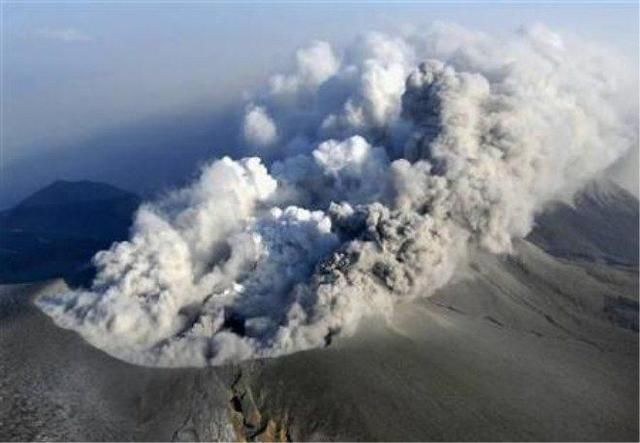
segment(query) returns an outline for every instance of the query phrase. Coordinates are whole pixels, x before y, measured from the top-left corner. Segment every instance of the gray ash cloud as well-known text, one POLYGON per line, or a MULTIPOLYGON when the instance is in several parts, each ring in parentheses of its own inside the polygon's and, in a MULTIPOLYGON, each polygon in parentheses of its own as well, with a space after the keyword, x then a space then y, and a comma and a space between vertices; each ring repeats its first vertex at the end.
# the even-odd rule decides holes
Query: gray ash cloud
POLYGON ((364 35, 342 54, 336 54, 327 42, 315 42, 296 54, 296 65, 290 73, 278 75, 248 100, 240 133, 255 156, 238 160, 224 158, 211 162, 192 185, 139 208, 130 239, 96 255, 97 277, 90 288, 41 298, 37 304, 61 326, 76 330, 94 345, 123 360, 146 365, 173 366, 215 365, 250 358, 270 357, 326 345, 336 335, 353 333, 362 319, 375 314, 390 318, 396 303, 430 295, 449 281, 472 248, 498 253, 510 253, 512 240, 530 232, 534 217, 548 202, 570 196, 637 144, 637 116, 629 116, 625 95, 634 90, 622 59, 593 44, 564 38, 539 25, 502 40, 449 25, 437 25, 421 34, 401 38, 377 34, 364 35))

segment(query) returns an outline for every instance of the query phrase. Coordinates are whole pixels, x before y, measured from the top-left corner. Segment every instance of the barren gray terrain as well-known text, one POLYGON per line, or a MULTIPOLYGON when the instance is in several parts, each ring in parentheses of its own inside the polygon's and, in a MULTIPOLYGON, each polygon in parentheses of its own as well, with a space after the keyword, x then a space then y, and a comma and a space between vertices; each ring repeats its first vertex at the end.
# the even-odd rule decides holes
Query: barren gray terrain
POLYGON ((371 317, 354 337, 336 340, 327 348, 233 366, 202 369, 162 369, 133 366, 113 358, 85 343, 76 333, 58 328, 31 303, 38 296, 67 288, 62 279, 0 287, 0 440, 425 440, 638 441, 638 201, 620 189, 609 185, 592 188, 573 205, 559 205, 539 219, 540 226, 508 256, 475 255, 452 283, 430 298, 397 307, 392 325, 371 317))

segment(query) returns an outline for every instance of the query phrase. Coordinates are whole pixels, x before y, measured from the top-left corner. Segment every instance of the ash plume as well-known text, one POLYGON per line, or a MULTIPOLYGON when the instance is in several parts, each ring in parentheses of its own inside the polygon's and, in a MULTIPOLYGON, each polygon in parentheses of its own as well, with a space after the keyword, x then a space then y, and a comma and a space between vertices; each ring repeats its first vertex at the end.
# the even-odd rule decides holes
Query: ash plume
POLYGON ((512 240, 528 235, 535 215, 550 201, 569 197, 637 144, 637 115, 629 115, 624 96, 634 88, 624 61, 605 48, 561 37, 540 25, 521 30, 505 40, 450 25, 436 25, 422 33, 401 38, 378 34, 365 35, 339 55, 325 41, 298 51, 292 72, 276 76, 249 100, 239 132, 256 157, 213 160, 192 185, 139 208, 129 240, 94 256, 98 274, 91 287, 40 299, 37 304, 61 326, 75 330, 94 345, 119 358, 143 365, 174 366, 216 365, 249 358, 271 357, 325 345, 335 336, 352 334, 362 319, 372 315, 390 316, 396 303, 428 296, 448 282, 472 248, 509 254, 512 240))

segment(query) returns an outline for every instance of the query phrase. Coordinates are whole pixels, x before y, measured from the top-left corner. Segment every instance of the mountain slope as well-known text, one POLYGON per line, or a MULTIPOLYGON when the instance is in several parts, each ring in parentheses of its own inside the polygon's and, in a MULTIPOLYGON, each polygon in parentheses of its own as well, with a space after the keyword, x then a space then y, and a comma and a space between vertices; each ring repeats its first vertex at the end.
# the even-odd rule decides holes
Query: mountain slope
POLYGON ((119 361, 90 346, 74 333, 58 328, 29 302, 39 295, 67 290, 63 282, 0 287, 0 395, 9 400, 0 404, 0 439, 145 440, 404 440, 638 441, 638 264, 621 264, 630 257, 602 242, 599 226, 618 226, 609 232, 613 243, 638 241, 626 222, 615 219, 626 211, 637 214, 637 201, 626 203, 626 196, 618 191, 604 199, 590 189, 581 197, 592 200, 587 206, 557 207, 540 218, 538 229, 526 240, 516 242, 513 256, 473 255, 454 281, 430 298, 398 306, 391 325, 372 317, 351 338, 337 339, 327 348, 221 368, 193 369, 165 369, 137 367, 119 361), (569 217, 579 228, 570 229, 562 223, 569 217))
POLYGON ((534 231, 529 235, 529 239, 554 256, 619 264, 638 265, 638 237, 639 207, 638 199, 622 188, 611 182, 598 182, 592 184, 575 198, 573 205, 560 203, 538 217, 534 231))
POLYGON ((517 258, 476 256, 468 278, 447 287, 430 299, 398 307, 392 327, 371 320, 354 338, 338 342, 336 347, 292 355, 248 367, 245 371, 246 386, 263 401, 259 408, 264 414, 285 422, 293 440, 554 440, 636 440, 638 436, 637 273, 599 267, 596 272, 571 263, 560 263, 534 246, 523 242, 517 246, 517 258), (620 311, 612 315, 612 304, 620 311))

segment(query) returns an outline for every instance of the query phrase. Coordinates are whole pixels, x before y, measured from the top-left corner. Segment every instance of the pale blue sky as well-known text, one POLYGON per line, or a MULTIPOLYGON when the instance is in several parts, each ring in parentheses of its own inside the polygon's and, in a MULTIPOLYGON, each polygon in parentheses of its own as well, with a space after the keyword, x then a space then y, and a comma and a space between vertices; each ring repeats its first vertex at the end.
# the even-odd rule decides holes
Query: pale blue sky
POLYGON ((3 122, 2 141, 6 175, 13 161, 28 158, 61 144, 66 145, 98 131, 154 116, 211 107, 238 99, 242 93, 290 62, 294 50, 313 39, 324 39, 339 47, 360 33, 371 30, 393 31, 408 26, 423 26, 434 21, 449 21, 474 29, 506 34, 521 26, 538 22, 560 31, 576 34, 607 43, 637 60, 638 46, 638 2, 600 4, 575 2, 534 4, 512 3, 335 3, 199 3, 39 1, 3 2, 2 52, 3 56, 3 122))

